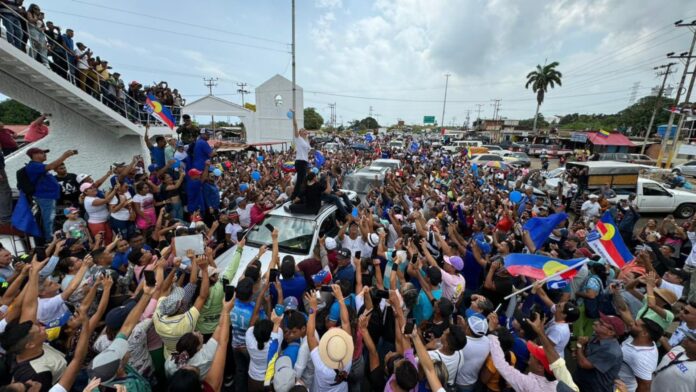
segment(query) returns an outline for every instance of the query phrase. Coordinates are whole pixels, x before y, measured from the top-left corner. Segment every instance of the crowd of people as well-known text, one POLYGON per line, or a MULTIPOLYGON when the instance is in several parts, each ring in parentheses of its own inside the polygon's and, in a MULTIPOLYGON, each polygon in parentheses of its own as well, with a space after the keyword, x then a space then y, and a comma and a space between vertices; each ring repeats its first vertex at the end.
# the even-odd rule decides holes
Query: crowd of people
POLYGON ((56 73, 131 121, 138 123, 146 121, 148 114, 143 108, 148 94, 155 96, 161 104, 169 108, 178 123, 181 110, 185 103, 177 89, 171 89, 165 81, 143 86, 140 82, 132 81, 126 86, 119 72, 113 72, 108 60, 96 56, 88 46, 76 40, 73 29, 67 28, 63 31, 51 21, 45 21, 45 15, 38 4, 31 4, 26 8, 23 0, 0 0, 0 18, 4 27, 6 40, 18 49, 24 52, 56 73))
POLYGON ((370 141, 374 152, 339 151, 330 153, 312 145, 305 130, 296 128, 293 150, 248 152, 226 158, 210 145, 210 132, 185 118, 173 137, 144 135, 152 164, 137 154, 129 163, 115 162, 108 173, 70 173, 74 150, 49 160, 50 150, 29 149, 21 197, 36 204, 41 246, 20 257, 0 249, 0 275, 3 289, 0 326, 2 391, 360 391, 695 391, 696 375, 696 219, 678 224, 672 217, 637 228, 640 211, 631 201, 601 204, 575 183, 540 197, 530 187, 540 180, 532 169, 476 166, 466 158, 414 143, 407 151, 390 151, 387 138, 370 141), (315 214, 325 205, 335 205, 338 233, 313 237, 310 257, 300 259, 282 252, 279 240, 289 228, 264 225, 267 215, 276 208, 291 214, 315 214), (587 244, 603 211, 611 212, 635 259, 617 269, 587 244), (524 253, 554 260, 585 260, 572 276, 548 283, 508 269, 507 258, 524 253), (343 177, 380 157, 398 158, 402 164, 359 201, 342 190, 343 177), (532 241, 527 223, 565 212, 569 198, 582 200, 578 215, 570 212, 539 242, 532 241), (257 247, 247 244, 245 233, 250 230, 270 230, 270 243, 257 247), (202 249, 177 249, 177 238, 194 235, 204 239, 202 249))

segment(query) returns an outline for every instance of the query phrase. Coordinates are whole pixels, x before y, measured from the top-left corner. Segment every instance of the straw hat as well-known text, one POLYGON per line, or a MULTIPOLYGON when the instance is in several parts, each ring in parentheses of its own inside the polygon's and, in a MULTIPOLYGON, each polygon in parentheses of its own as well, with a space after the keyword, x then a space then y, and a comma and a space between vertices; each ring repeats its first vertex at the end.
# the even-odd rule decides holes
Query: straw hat
POLYGON ((349 334, 342 329, 336 327, 328 330, 322 337, 319 343, 319 354, 322 361, 328 368, 340 370, 344 369, 351 362, 354 349, 352 338, 349 334))

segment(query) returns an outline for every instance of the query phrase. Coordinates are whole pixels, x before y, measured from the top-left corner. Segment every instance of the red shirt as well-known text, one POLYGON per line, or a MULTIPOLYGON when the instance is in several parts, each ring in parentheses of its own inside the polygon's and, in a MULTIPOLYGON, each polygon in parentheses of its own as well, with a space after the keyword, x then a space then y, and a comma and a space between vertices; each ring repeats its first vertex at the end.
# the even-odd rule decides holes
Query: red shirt
POLYGON ((27 132, 25 135, 24 140, 28 142, 32 142, 37 141, 49 134, 49 128, 43 124, 43 121, 39 121, 35 120, 29 127, 27 132))
POLYGON ((18 146, 14 138, 15 135, 13 131, 7 128, 2 128, 0 131, 0 148, 4 149, 17 148, 18 146))

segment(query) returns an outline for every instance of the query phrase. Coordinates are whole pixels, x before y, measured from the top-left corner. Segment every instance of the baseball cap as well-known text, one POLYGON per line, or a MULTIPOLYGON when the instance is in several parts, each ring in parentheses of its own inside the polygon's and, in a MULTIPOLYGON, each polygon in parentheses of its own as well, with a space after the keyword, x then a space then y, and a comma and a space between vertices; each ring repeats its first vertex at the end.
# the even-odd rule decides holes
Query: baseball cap
POLYGON ((199 176, 203 173, 200 170, 193 168, 189 170, 187 174, 188 174, 189 177, 198 176, 199 176))
POLYGON ((462 258, 458 256, 444 256, 444 259, 445 263, 449 264, 457 270, 462 270, 464 266, 464 263, 462 258))
POLYGON ((89 175, 87 174, 81 173, 76 176, 76 180, 78 183, 78 184, 83 182, 85 179, 89 177, 89 175))
POLYGON ((275 392, 287 392, 295 386, 296 380, 295 371, 292 365, 292 361, 290 357, 284 355, 278 358, 275 363, 275 374, 273 378, 273 388, 275 392))
POLYGON ((109 311, 106 315, 105 320, 105 324, 114 331, 118 331, 122 326, 131 311, 135 307, 136 303, 133 299, 126 303, 126 304, 115 308, 109 311))
POLYGON ((299 305, 298 299, 293 296, 289 296, 284 299, 283 304, 286 310, 297 310, 299 305))
POLYGON ((102 383, 107 382, 115 377, 120 366, 122 359, 128 351, 128 340, 118 336, 108 347, 93 359, 88 373, 90 378, 101 378, 102 383))
POLYGON ((79 212, 79 209, 78 209, 74 207, 68 207, 69 208, 65 208, 63 211, 66 216, 70 214, 79 212))
POLYGON ((611 326, 615 333, 617 337, 622 336, 625 332, 625 325, 622 320, 615 316, 610 316, 600 312, 600 320, 605 323, 611 326))
POLYGON ((15 322, 11 322, 7 324, 4 332, 0 336, 0 344, 6 351, 11 352, 16 349, 15 345, 28 335, 33 325, 33 321, 26 321, 21 323, 15 322))
POLYGON ((339 250, 338 248, 337 254, 339 258, 346 259, 351 257, 351 253, 349 249, 344 248, 340 248, 339 250))
POLYGON ((527 347, 530 355, 537 359, 543 366, 545 371, 549 374, 552 374, 549 364, 549 361, 547 357, 543 348, 535 344, 531 341, 527 341, 527 347))
POLYGON ((31 148, 25 153, 30 157, 31 157, 35 154, 40 153, 47 153, 51 151, 48 149, 42 149, 34 147, 35 148, 31 148))
POLYGON ((487 319, 482 314, 475 311, 471 309, 467 309, 465 313, 467 323, 472 333, 477 336, 482 336, 486 334, 488 330, 488 326, 487 319))
POLYGON ((245 197, 237 197, 235 200, 236 204, 238 205, 243 202, 247 200, 246 199, 245 197))
POLYGON ((334 238, 327 238, 325 241, 325 246, 326 250, 333 250, 337 248, 337 244, 334 238))
POLYGON ((80 185, 80 191, 83 193, 87 190, 93 187, 93 184, 91 183, 84 183, 80 185))

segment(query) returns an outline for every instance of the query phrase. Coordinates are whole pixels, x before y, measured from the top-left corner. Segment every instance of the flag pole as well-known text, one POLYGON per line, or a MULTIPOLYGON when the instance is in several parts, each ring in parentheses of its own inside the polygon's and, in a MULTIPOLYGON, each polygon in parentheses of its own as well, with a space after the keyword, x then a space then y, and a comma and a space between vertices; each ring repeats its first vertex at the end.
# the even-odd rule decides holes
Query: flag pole
POLYGON ((591 260, 588 258, 586 258, 562 271, 561 271, 547 277, 541 280, 536 281, 533 283, 517 291, 510 294, 503 299, 506 300, 521 293, 533 288, 536 284, 540 283, 540 284, 557 277, 568 271, 579 267, 589 262, 591 260))

